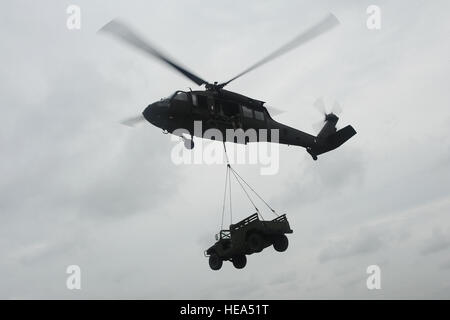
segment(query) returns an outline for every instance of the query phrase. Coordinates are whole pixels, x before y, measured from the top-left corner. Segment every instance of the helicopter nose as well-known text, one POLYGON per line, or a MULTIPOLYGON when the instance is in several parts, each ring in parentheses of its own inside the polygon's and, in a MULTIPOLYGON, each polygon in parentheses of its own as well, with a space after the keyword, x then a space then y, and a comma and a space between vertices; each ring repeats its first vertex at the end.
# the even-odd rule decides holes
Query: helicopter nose
POLYGON ((152 124, 156 126, 164 129, 166 127, 167 123, 168 111, 167 112, 168 107, 166 105, 159 102, 156 102, 151 104, 144 110, 142 114, 143 114, 144 118, 152 124))
POLYGON ((147 106, 142 113, 144 117, 148 122, 152 123, 153 113, 154 113, 152 109, 153 104, 151 104, 147 106))

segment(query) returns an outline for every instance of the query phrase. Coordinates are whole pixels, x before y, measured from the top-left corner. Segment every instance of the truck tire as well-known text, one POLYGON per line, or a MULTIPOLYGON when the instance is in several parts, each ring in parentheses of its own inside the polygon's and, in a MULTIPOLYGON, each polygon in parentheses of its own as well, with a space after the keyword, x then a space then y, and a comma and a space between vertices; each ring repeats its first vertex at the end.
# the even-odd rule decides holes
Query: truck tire
POLYGON ((232 259, 233 266, 238 269, 241 269, 245 267, 247 262, 247 259, 245 255, 236 255, 238 256, 234 256, 232 259))
POLYGON ((274 249, 279 252, 285 252, 288 247, 289 242, 287 237, 285 236, 287 235, 280 235, 275 238, 273 244, 274 249))
POLYGON ((223 265, 223 261, 217 254, 213 253, 209 256, 209 265, 212 270, 217 270, 221 269, 222 265, 223 265))
POLYGON ((262 251, 264 244, 263 239, 260 234, 256 233, 251 233, 253 234, 250 234, 247 240, 248 245, 251 251, 252 250, 254 252, 258 252, 262 251))

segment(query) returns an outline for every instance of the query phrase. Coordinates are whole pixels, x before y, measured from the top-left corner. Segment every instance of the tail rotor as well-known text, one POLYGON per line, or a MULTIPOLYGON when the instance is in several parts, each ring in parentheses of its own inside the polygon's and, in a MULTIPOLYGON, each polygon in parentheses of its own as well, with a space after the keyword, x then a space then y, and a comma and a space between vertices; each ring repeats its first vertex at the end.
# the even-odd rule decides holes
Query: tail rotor
POLYGON ((327 121, 331 120, 335 120, 337 122, 338 118, 339 120, 339 115, 344 111, 338 101, 334 101, 333 105, 331 108, 327 108, 327 104, 324 101, 323 97, 319 97, 314 101, 313 105, 317 111, 323 115, 323 119, 313 124, 313 128, 316 133, 319 133, 322 128, 323 128, 327 121))

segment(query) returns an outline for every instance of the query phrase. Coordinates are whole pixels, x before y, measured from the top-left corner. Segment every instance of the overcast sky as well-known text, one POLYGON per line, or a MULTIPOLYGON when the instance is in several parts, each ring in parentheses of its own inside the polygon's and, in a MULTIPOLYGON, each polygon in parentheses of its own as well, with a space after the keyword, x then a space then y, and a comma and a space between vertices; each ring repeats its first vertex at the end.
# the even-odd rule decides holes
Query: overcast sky
MULTIPOLYGON (((2 122, 0 129, 0 298, 215 298, 253 299, 368 298, 450 298, 450 58, 448 1, 71 1, 9 1, 2 3, 0 27, 1 46, 0 99, 2 122), (280 146, 280 169, 277 175, 260 176, 260 165, 236 165, 236 169, 280 212, 287 214, 293 231, 288 251, 279 254, 270 248, 248 258, 247 268, 237 271, 229 262, 218 272, 211 271, 202 252, 212 244, 220 223, 225 165, 174 165, 170 157, 175 142, 148 123, 133 129, 119 124, 122 119, 139 114, 147 105, 177 90, 198 87, 167 67, 95 31, 118 16, 207 81, 225 81, 332 11, 342 22, 336 29, 233 82, 228 89, 259 99, 286 112, 275 119, 308 132, 321 117, 312 106, 316 97, 324 96, 328 103, 338 100, 344 108, 339 125, 352 124, 359 133, 340 148, 313 161, 303 148, 280 146), (66 289, 66 267, 75 264, 82 268, 82 290, 66 289), (66 7, 73 3, 81 7, 81 30, 66 29, 66 7), (375 264, 381 267, 381 290, 366 289, 366 267, 375 264), (381 7, 381 30, 368 30, 366 8, 373 3, 381 7)), ((252 207, 237 193, 233 217, 240 219, 252 214, 252 207)))

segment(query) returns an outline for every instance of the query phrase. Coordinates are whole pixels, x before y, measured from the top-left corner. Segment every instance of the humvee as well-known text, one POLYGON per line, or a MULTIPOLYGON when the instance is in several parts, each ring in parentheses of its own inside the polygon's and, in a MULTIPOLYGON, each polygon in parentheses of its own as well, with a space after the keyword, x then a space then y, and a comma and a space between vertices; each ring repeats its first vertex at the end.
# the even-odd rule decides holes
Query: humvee
POLYGON ((214 270, 219 270, 222 266, 224 261, 231 261, 236 268, 241 269, 245 267, 247 260, 246 256, 255 253, 260 252, 264 249, 272 245, 276 251, 282 252, 286 250, 288 246, 288 239, 285 234, 294 232, 291 229, 287 220, 286 215, 282 215, 270 221, 263 221, 259 219, 257 212, 235 224, 231 224, 228 230, 221 230, 216 236, 216 243, 205 251, 205 256, 209 258, 209 266, 214 270))

